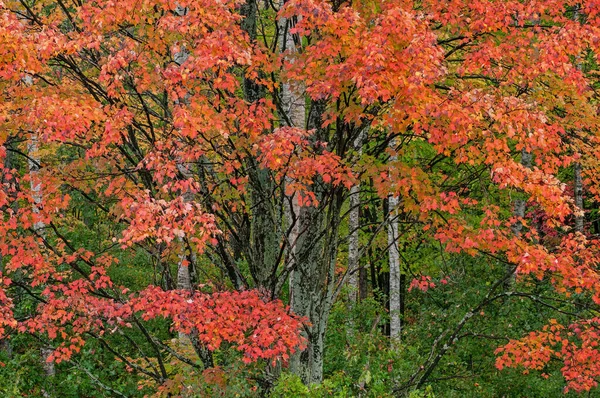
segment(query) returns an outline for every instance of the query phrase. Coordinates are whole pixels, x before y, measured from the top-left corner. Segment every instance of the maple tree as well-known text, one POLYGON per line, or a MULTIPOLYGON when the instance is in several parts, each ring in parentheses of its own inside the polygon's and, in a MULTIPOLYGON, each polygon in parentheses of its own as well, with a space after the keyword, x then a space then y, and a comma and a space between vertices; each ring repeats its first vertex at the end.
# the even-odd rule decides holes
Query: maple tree
MULTIPOLYGON (((352 1, 290 0, 281 5, 239 1, 121 1, 3 0, 0 4, 0 113, 2 170, 0 248, 2 254, 0 335, 32 334, 52 348, 51 361, 71 361, 90 339, 98 342, 130 368, 164 386, 173 381, 165 365, 167 356, 204 369, 214 368, 213 352, 225 343, 234 345, 246 362, 281 360, 306 383, 322 381, 328 317, 347 281, 362 270, 359 258, 378 243, 389 226, 390 266, 388 291, 393 339, 403 338, 405 298, 409 290, 431 291, 449 284, 421 274, 405 283, 412 266, 399 264, 403 249, 415 242, 439 243, 447 253, 501 261, 502 273, 479 303, 470 308, 410 378, 409 385, 421 387, 456 341, 459 331, 488 304, 507 297, 527 296, 516 287, 537 280, 547 281, 563 297, 580 296, 594 305, 600 304, 597 239, 583 228, 583 186, 587 200, 598 201, 598 120, 596 91, 600 17, 596 2, 442 1, 352 1), (158 317, 168 320, 170 331, 187 337, 202 366, 155 335, 152 324, 158 317), (143 340, 151 352, 139 361, 113 347, 111 335, 143 340), (143 268, 153 275, 140 286, 116 281, 115 272, 130 263, 143 268), (375 213, 370 229, 361 228, 356 208, 375 213), (23 291, 35 304, 27 316, 17 315, 23 291), (353 242, 351 267, 338 267, 349 238, 353 242), (575 190, 566 190, 565 171, 574 170, 575 190), (358 232, 371 236, 360 248, 358 232), (381 203, 388 213, 379 217, 381 203)), ((541 369, 554 357, 562 360, 567 387, 581 392, 596 386, 597 317, 581 313, 564 326, 553 320, 548 327, 500 347, 497 365, 541 369)), ((216 369, 206 377, 221 379, 216 369)))

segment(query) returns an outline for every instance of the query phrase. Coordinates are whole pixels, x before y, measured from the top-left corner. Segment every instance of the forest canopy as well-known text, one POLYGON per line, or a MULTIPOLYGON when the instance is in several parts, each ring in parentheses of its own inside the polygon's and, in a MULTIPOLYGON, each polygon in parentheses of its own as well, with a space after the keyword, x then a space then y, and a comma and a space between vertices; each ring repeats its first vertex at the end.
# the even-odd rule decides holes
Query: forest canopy
POLYGON ((320 397, 547 396, 596 392, 600 373, 600 209, 600 103, 600 5, 597 1, 329 0, 0 0, 0 395, 9 397, 220 396, 320 397))

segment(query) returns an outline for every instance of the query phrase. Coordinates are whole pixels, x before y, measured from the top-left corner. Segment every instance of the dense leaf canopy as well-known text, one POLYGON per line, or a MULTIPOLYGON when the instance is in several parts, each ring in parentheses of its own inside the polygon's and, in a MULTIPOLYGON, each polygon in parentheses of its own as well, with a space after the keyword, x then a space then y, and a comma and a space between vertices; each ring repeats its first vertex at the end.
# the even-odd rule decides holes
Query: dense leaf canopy
MULTIPOLYGON (((498 343, 496 366, 543 370, 558 358, 566 390, 586 391, 596 387, 599 376, 600 247, 594 222, 599 200, 600 123, 597 88, 600 51, 600 5, 597 1, 377 0, 344 1, 292 0, 280 3, 231 0, 89 0, 0 0, 0 156, 2 160, 0 194, 0 338, 33 337, 38 345, 52 348, 47 361, 80 363, 87 343, 104 350, 139 376, 155 382, 139 387, 185 395, 182 366, 204 370, 204 380, 223 380, 206 370, 215 366, 214 354, 231 349, 246 363, 262 361, 268 387, 282 366, 300 375, 305 382, 321 382, 327 324, 354 270, 347 267, 349 191, 360 186, 360 260, 374 291, 387 295, 379 277, 390 270, 371 259, 387 252, 380 236, 390 222, 401 222, 402 276, 414 281, 403 285, 403 297, 452 287, 460 277, 447 267, 446 259, 464 259, 486 269, 479 297, 464 304, 464 314, 432 343, 406 383, 390 386, 396 392, 424 385, 471 319, 502 299, 552 297, 554 312, 534 321, 541 326, 498 343), (169 342, 175 333, 190 338, 192 351, 169 342)), ((359 321, 351 321, 348 336, 358 338, 359 321)), ((364 379, 354 382, 366 392, 364 379)))

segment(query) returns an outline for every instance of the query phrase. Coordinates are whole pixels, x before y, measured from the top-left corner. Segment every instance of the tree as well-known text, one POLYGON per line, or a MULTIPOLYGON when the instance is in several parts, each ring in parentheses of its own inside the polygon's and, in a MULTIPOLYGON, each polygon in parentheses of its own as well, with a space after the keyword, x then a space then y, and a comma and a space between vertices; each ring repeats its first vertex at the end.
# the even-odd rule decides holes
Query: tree
MULTIPOLYGON (((299 335, 300 319, 289 314, 281 302, 256 291, 227 292, 217 279, 204 289, 193 288, 188 278, 173 278, 173 265, 180 274, 196 265, 189 261, 204 253, 207 244, 217 247, 223 238, 213 215, 203 210, 202 189, 220 190, 212 172, 204 179, 198 173, 208 170, 197 165, 203 164, 221 173, 234 167, 228 153, 228 129, 253 133, 255 127, 268 122, 268 104, 249 104, 234 95, 238 70, 248 69, 250 47, 242 33, 234 4, 197 4, 181 16, 170 4, 157 2, 138 8, 134 4, 124 7, 110 2, 55 6, 12 2, 2 4, 2 119, 4 135, 4 151, 14 152, 36 166, 31 173, 17 167, 2 171, 13 178, 4 182, 2 191, 3 271, 2 314, 3 336, 19 332, 35 335, 54 348, 49 362, 72 361, 88 339, 94 339, 128 367, 162 385, 172 377, 164 363, 170 356, 197 367, 194 360, 172 348, 148 322, 158 317, 168 319, 171 330, 193 337, 195 350, 207 367, 211 364, 210 353, 225 343, 235 345, 245 361, 284 359, 304 342, 299 335), (141 255, 154 263, 154 282, 136 289, 116 284, 110 274, 117 264, 131 262, 141 255), (31 312, 16 317, 11 296, 22 289, 36 302, 31 312), (89 241, 77 238, 89 224, 81 217, 81 206, 92 209, 97 236, 89 241), (113 346, 119 335, 125 336, 144 361, 129 357, 130 348, 113 346), (185 47, 190 53, 184 68, 172 60, 185 47), (225 148, 225 152, 209 152, 212 145, 225 148)), ((243 277, 232 264, 228 271, 239 289, 243 277)), ((232 177, 221 196, 236 191, 238 183, 232 177)), ((218 214, 217 204, 211 210, 218 214)))
MULTIPOLYGON (((366 245, 353 249, 353 260, 389 229, 391 283, 401 278, 399 263, 407 243, 436 242, 448 253, 464 253, 482 261, 493 258, 506 264, 480 303, 470 307, 453 331, 441 336, 428 359, 410 379, 421 387, 456 340, 457 334, 482 306, 515 292, 498 290, 516 271, 517 279, 544 278, 561 294, 584 294, 599 304, 596 242, 571 225, 581 206, 565 190, 561 173, 578 163, 576 174, 592 180, 598 117, 595 111, 594 74, 574 65, 576 57, 598 54, 598 13, 591 1, 577 9, 585 18, 572 19, 573 2, 465 1, 294 1, 261 7, 256 2, 226 1, 65 2, 48 0, 35 2, 4 0, 0 21, 0 120, 4 150, 28 159, 27 145, 38 147, 43 197, 36 199, 26 167, 5 168, 1 203, 0 248, 3 264, 0 325, 7 334, 30 333, 54 344, 53 361, 69 360, 92 338, 132 369, 162 384, 172 379, 164 360, 173 357, 191 366, 195 362, 158 337, 151 320, 166 318, 171 331, 198 338, 193 347, 206 368, 212 365, 210 353, 229 341, 247 360, 284 360, 297 348, 290 367, 306 383, 321 381, 328 316, 351 270, 338 266, 340 251, 356 227, 347 228, 347 202, 356 203, 356 186, 365 197, 389 198, 391 218, 381 217, 366 245), (119 266, 135 263, 152 275, 139 286, 119 286, 111 275, 119 266), (533 227, 525 210, 526 200, 546 214, 545 226, 561 233, 553 243, 542 242, 542 231, 533 227), (113 346, 115 332, 128 336, 129 351, 149 352, 136 361, 113 346), (37 303, 25 317, 13 300, 18 290, 26 292, 37 303), (80 239, 91 228, 98 232, 94 238, 80 239), (290 299, 292 316, 279 300, 290 299), (361 150, 354 144, 365 134, 361 150)), ((402 284, 390 283, 390 313, 397 314, 402 284)), ((391 337, 400 337, 399 318, 394 318, 391 337)), ((564 375, 583 365, 567 362, 564 375)), ((581 316, 573 325, 594 322, 581 316)))

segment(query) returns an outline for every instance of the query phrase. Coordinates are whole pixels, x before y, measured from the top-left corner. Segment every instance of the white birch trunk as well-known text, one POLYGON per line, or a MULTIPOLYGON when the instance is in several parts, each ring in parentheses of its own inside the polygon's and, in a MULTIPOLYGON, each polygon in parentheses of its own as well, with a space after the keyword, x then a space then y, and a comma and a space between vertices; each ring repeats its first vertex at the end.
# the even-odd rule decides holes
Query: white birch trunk
MULTIPOLYGON (((360 283, 359 272, 360 266, 359 257, 359 229, 360 225, 359 221, 360 211, 360 183, 358 182, 351 187, 349 196, 350 206, 349 218, 348 267, 349 278, 348 279, 348 286, 350 290, 349 294, 351 303, 355 303, 359 301, 360 283)), ((362 154, 362 142, 365 134, 361 131, 354 144, 359 156, 362 154)))
MULTIPOLYGON (((40 175, 40 160, 38 152, 38 135, 35 131, 30 138, 27 148, 28 163, 30 182, 30 188, 31 196, 33 201, 32 206, 32 212, 34 216, 38 216, 40 212, 40 208, 43 199, 42 192, 42 185, 40 175)), ((50 347, 41 347, 40 352, 41 360, 43 369, 46 376, 54 376, 56 372, 54 362, 48 360, 53 351, 50 347)), ((45 237, 45 225, 43 221, 39 220, 34 223, 33 228, 40 236, 45 237)), ((33 78, 28 75, 23 78, 24 85, 33 85, 33 78)), ((44 389, 41 390, 45 398, 49 396, 48 392, 44 389)))
MULTIPOLYGON (((191 291, 193 290, 190 268, 191 264, 187 263, 187 250, 184 238, 178 238, 178 240, 181 245, 177 270, 177 289, 191 291)), ((184 177, 189 179, 191 177, 191 173, 189 169, 189 165, 180 162, 177 167, 184 177)), ((178 332, 179 344, 186 344, 191 343, 190 336, 182 332, 178 332)), ((188 191, 182 194, 184 204, 185 203, 190 203, 193 199, 193 193, 188 191)), ((192 259, 196 257, 190 252, 190 258, 192 259)))
MULTIPOLYGON (((40 159, 38 153, 38 137, 37 133, 33 133, 27 146, 28 162, 30 181, 30 190, 33 201, 32 206, 32 212, 34 216, 38 216, 40 212, 40 208, 43 199, 41 178, 40 177, 40 159)), ((51 347, 41 347, 40 352, 42 366, 44 370, 44 374, 48 377, 54 376, 56 372, 54 362, 48 360, 53 351, 51 347)), ((45 225, 43 221, 39 220, 34 223, 33 229, 41 236, 45 238, 45 225)), ((49 393, 44 389, 41 390, 44 397, 50 397, 49 393)), ((30 80, 28 84, 33 83, 30 80)))
MULTIPOLYGON (((41 205, 43 197, 42 198, 41 180, 39 174, 39 166, 40 160, 38 154, 38 138, 37 133, 34 133, 27 147, 28 157, 28 163, 30 178, 30 188, 33 201, 32 208, 33 215, 39 215, 41 205)), ((43 221, 36 221, 34 224, 34 230, 43 236, 45 235, 44 228, 45 226, 43 221)))
POLYGON ((359 260, 358 256, 359 252, 359 216, 360 198, 359 194, 360 190, 360 184, 358 183, 350 188, 350 205, 351 209, 349 215, 349 228, 350 232, 348 246, 348 267, 349 277, 348 281, 350 300, 353 304, 359 301, 359 260))
POLYGON ((401 273, 398 240, 399 235, 398 222, 398 210, 399 200, 397 196, 389 196, 388 201, 389 210, 388 217, 389 275, 389 292, 390 324, 390 337, 393 344, 400 340, 402 331, 401 308, 401 294, 400 277, 401 273))
MULTIPOLYGON (((178 238, 178 240, 181 245, 177 270, 177 276, 176 285, 177 289, 183 290, 192 291, 192 285, 190 269, 190 264, 186 264, 186 257, 187 259, 185 242, 183 238, 178 238)), ((180 67, 189 57, 189 52, 183 48, 180 51, 174 54, 174 60, 180 67)), ((190 178, 191 173, 188 165, 178 161, 177 167, 178 171, 186 178, 190 178)), ((182 332, 178 332, 178 339, 180 344, 190 344, 190 336, 182 332)), ((187 8, 177 5, 175 9, 176 14, 181 17, 185 16, 188 12, 187 8)), ((182 195, 184 203, 190 203, 193 199, 193 195, 191 192, 187 192, 182 195)))
MULTIPOLYGON (((398 218, 399 196, 390 195, 388 198, 388 245, 389 267, 389 299, 390 321, 390 338, 392 346, 400 341, 402 332, 401 305, 402 296, 401 287, 401 280, 400 257, 398 242, 399 235, 398 218)), ((392 155, 389 160, 393 164, 397 159, 396 155, 392 155)), ((395 143, 393 139, 389 145, 395 151, 395 143)))

